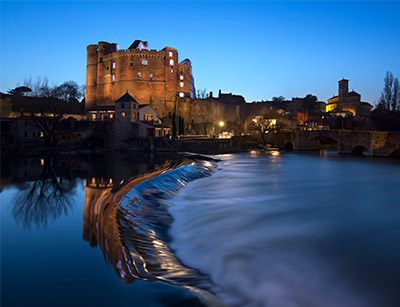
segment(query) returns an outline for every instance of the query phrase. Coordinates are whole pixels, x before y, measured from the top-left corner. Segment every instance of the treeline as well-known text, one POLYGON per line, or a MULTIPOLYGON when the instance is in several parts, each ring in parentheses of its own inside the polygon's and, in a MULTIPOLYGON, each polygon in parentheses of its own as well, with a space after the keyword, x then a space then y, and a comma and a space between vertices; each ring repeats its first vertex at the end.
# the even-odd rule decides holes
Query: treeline
POLYGON ((386 75, 384 79, 384 85, 379 102, 375 109, 370 113, 371 119, 375 124, 375 129, 383 131, 400 131, 400 87, 398 78, 393 76, 392 72, 387 71, 386 75))
POLYGON ((13 89, 8 90, 8 94, 12 95, 37 97, 54 98, 69 102, 74 101, 72 102, 80 101, 85 95, 85 85, 80 86, 74 81, 67 81, 59 85, 50 85, 47 77, 42 78, 38 77, 34 83, 31 77, 24 79, 23 86, 19 86, 13 89))

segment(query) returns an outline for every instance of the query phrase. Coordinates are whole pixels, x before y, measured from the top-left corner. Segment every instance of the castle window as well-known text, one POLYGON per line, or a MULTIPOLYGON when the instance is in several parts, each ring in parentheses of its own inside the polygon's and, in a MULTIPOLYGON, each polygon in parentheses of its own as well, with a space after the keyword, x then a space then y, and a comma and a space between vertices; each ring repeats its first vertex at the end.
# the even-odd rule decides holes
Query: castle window
POLYGON ((115 114, 110 113, 109 116, 110 119, 113 119, 114 115, 115 114))
POLYGON ((99 62, 102 63, 103 62, 103 58, 101 56, 99 62))
POLYGON ((133 63, 131 61, 130 66, 133 66, 133 63))
POLYGON ((116 81, 115 80, 115 74, 112 74, 112 82, 116 81))
POLYGON ((109 70, 109 66, 108 65, 106 69, 109 70))
POLYGON ((116 62, 112 62, 112 69, 115 69, 116 67, 116 62))
POLYGON ((92 114, 91 115, 91 120, 94 121, 96 120, 96 114, 94 113, 92 114))
POLYGON ((171 73, 172 75, 173 71, 171 68, 171 73))
POLYGON ((148 65, 148 61, 146 60, 141 60, 140 64, 143 65, 148 65))
POLYGON ((169 64, 170 62, 170 66, 174 66, 174 60, 172 59, 171 58, 169 64))
POLYGON ((184 97, 184 93, 182 92, 180 92, 179 95, 179 97, 184 97))
POLYGON ((183 87, 184 85, 184 83, 182 82, 180 82, 180 87, 183 87))
POLYGON ((125 118, 125 114, 126 116, 125 112, 121 112, 121 118, 125 118))
POLYGON ((150 73, 150 78, 154 77, 153 76, 153 73, 150 73))
POLYGON ((44 136, 44 134, 42 130, 40 133, 40 138, 43 138, 44 136))
POLYGON ((131 114, 133 115, 133 119, 137 118, 136 117, 136 113, 131 114))
POLYGON ((169 55, 169 57, 173 57, 173 54, 170 50, 169 55))
POLYGON ((138 75, 138 77, 141 77, 141 72, 139 72, 138 75))
POLYGON ((180 80, 183 80, 184 79, 183 75, 180 75, 180 80))
POLYGON ((121 108, 124 108, 124 103, 122 101, 121 106, 121 108))

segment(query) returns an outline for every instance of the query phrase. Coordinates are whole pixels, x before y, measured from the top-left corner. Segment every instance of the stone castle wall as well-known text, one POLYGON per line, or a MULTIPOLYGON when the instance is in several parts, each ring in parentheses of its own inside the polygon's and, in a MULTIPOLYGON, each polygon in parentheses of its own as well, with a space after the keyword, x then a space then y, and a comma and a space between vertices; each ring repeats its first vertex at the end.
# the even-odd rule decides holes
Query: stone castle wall
POLYGON ((128 91, 140 104, 150 104, 156 111, 161 118, 171 112, 177 96, 182 93, 186 97, 190 97, 191 77, 190 73, 192 68, 188 65, 178 63, 178 53, 176 49, 166 47, 160 51, 143 49, 130 49, 117 51, 116 45, 104 42, 100 42, 96 45, 89 45, 87 48, 87 70, 86 93, 86 109, 98 106, 102 106, 113 105, 116 100, 128 91))

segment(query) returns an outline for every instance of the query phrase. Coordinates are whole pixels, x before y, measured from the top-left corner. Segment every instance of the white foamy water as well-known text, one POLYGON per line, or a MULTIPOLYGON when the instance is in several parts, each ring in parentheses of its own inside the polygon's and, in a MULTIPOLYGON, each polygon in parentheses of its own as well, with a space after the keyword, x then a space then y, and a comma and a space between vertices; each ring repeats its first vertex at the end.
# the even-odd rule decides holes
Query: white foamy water
POLYGON ((389 188, 399 182, 399 165, 368 165, 368 161, 328 159, 318 157, 286 155, 225 155, 217 173, 212 176, 191 182, 171 200, 173 206, 168 210, 174 219, 170 229, 172 238, 171 247, 182 262, 208 276, 216 286, 215 294, 226 304, 234 306, 275 306, 279 307, 314 306, 394 306, 398 297, 394 292, 398 278, 399 266, 392 265, 393 275, 386 275, 386 285, 381 285, 385 267, 397 262, 400 256, 399 247, 393 247, 400 233, 398 223, 400 212, 398 206, 388 214, 375 214, 382 211, 381 201, 388 202, 400 196, 398 190, 389 188), (381 185, 389 189, 390 193, 383 196, 371 193, 381 185), (371 270, 371 264, 377 263, 376 267, 371 270))

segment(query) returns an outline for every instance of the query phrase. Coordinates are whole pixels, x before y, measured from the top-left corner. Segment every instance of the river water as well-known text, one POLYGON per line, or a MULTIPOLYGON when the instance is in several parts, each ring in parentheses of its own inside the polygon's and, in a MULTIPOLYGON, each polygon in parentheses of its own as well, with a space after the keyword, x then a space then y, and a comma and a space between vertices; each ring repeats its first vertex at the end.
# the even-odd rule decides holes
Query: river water
POLYGON ((2 161, 1 220, 1 292, 2 306, 53 305, 126 306, 278 306, 400 306, 400 161, 365 157, 344 156, 324 151, 317 154, 303 154, 253 151, 248 153, 213 156, 221 162, 166 156, 101 155, 97 156, 48 158, 2 161))

